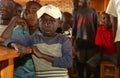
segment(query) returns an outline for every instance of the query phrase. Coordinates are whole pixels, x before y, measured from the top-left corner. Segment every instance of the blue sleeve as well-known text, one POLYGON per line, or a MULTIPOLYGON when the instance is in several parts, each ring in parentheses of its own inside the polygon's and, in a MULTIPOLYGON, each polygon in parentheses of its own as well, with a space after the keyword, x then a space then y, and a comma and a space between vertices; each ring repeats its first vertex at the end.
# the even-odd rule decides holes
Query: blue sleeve
POLYGON ((34 41, 33 42, 34 38, 33 40, 34 36, 33 34, 33 36, 29 36, 22 38, 17 39, 19 38, 16 39, 9 39, 4 42, 4 45, 7 46, 11 43, 13 42, 26 46, 31 46, 32 45, 34 41))
POLYGON ((29 35, 27 32, 28 31, 25 31, 21 25, 17 25, 13 30, 11 37, 12 38, 22 38, 29 35))
POLYGON ((67 38, 65 38, 62 44, 62 56, 60 57, 54 57, 54 62, 53 66, 56 67, 70 68, 72 64, 72 48, 70 42, 67 38))

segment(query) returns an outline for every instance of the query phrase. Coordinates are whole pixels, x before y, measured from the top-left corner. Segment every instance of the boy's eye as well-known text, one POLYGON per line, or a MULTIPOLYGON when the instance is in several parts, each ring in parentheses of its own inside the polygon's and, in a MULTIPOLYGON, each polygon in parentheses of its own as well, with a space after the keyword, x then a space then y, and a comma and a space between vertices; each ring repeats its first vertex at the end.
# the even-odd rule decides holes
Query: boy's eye
POLYGON ((36 7, 35 9, 34 7, 31 11, 34 13, 38 12, 37 11, 36 7))
POLYGON ((53 23, 54 22, 56 21, 53 19, 48 20, 53 23))
POLYGON ((44 24, 47 23, 54 23, 56 21, 53 19, 46 20, 43 19, 39 21, 44 24))

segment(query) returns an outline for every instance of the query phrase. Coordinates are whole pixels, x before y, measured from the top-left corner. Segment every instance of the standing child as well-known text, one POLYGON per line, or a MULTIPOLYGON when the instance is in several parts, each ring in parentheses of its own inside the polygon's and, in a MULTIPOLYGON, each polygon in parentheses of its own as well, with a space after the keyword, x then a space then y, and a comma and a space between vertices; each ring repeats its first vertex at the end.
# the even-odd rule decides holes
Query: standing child
POLYGON ((97 77, 96 78, 100 77, 98 76, 100 75, 96 73, 98 72, 95 70, 97 66, 100 62, 101 58, 103 60, 107 60, 112 61, 115 65, 117 63, 116 52, 115 46, 114 45, 114 41, 112 27, 110 19, 110 15, 104 12, 101 14, 101 16, 102 20, 101 20, 103 24, 104 25, 99 26, 99 28, 98 28, 96 36, 95 43, 98 47, 100 49, 98 51, 100 52, 94 56, 87 62, 91 70, 92 72, 93 70, 93 72, 97 77))
POLYGON ((56 32, 57 27, 59 23, 59 19, 61 18, 61 13, 58 7, 56 7, 52 5, 46 5, 44 6, 38 10, 37 14, 39 19, 39 26, 41 30, 42 34, 43 35, 37 35, 37 34, 30 36, 25 37, 21 39, 12 39, 5 41, 5 45, 9 47, 13 47, 17 50, 22 54, 26 54, 27 50, 26 47, 33 46, 33 53, 32 57, 35 65, 35 69, 37 78, 69 78, 68 73, 67 67, 68 68, 70 68, 72 64, 72 52, 71 45, 68 38, 64 35, 58 34, 56 32), (22 46, 23 45, 25 46, 22 46))
MULTIPOLYGON (((90 5, 90 0, 78 0, 78 8, 75 10, 74 8, 73 15, 73 24, 72 31, 73 29, 72 33, 73 33, 72 35, 73 41, 77 56, 76 62, 78 74, 79 76, 79 78, 85 78, 84 73, 84 72, 86 65, 87 60, 91 58, 96 52, 96 47, 94 43, 95 39, 96 32, 98 25, 98 18, 96 10, 92 7, 90 5)), ((87 73, 86 77, 89 78, 90 78, 91 74, 91 71, 90 73, 89 69, 86 68, 86 75, 87 73)))

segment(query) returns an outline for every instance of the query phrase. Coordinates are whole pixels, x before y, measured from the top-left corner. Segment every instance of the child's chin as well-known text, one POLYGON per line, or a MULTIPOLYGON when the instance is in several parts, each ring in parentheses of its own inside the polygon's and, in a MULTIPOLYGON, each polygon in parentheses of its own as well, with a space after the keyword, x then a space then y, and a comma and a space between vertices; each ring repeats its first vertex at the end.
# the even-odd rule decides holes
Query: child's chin
POLYGON ((51 36, 51 33, 48 32, 44 34, 47 36, 51 36))

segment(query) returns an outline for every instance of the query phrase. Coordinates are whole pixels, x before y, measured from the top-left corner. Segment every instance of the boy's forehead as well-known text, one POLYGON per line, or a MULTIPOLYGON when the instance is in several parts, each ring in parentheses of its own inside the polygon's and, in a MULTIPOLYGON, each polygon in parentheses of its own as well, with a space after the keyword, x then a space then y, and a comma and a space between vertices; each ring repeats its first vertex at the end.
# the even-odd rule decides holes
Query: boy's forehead
POLYGON ((32 4, 28 4, 27 7, 37 7, 39 6, 33 3, 32 4))

